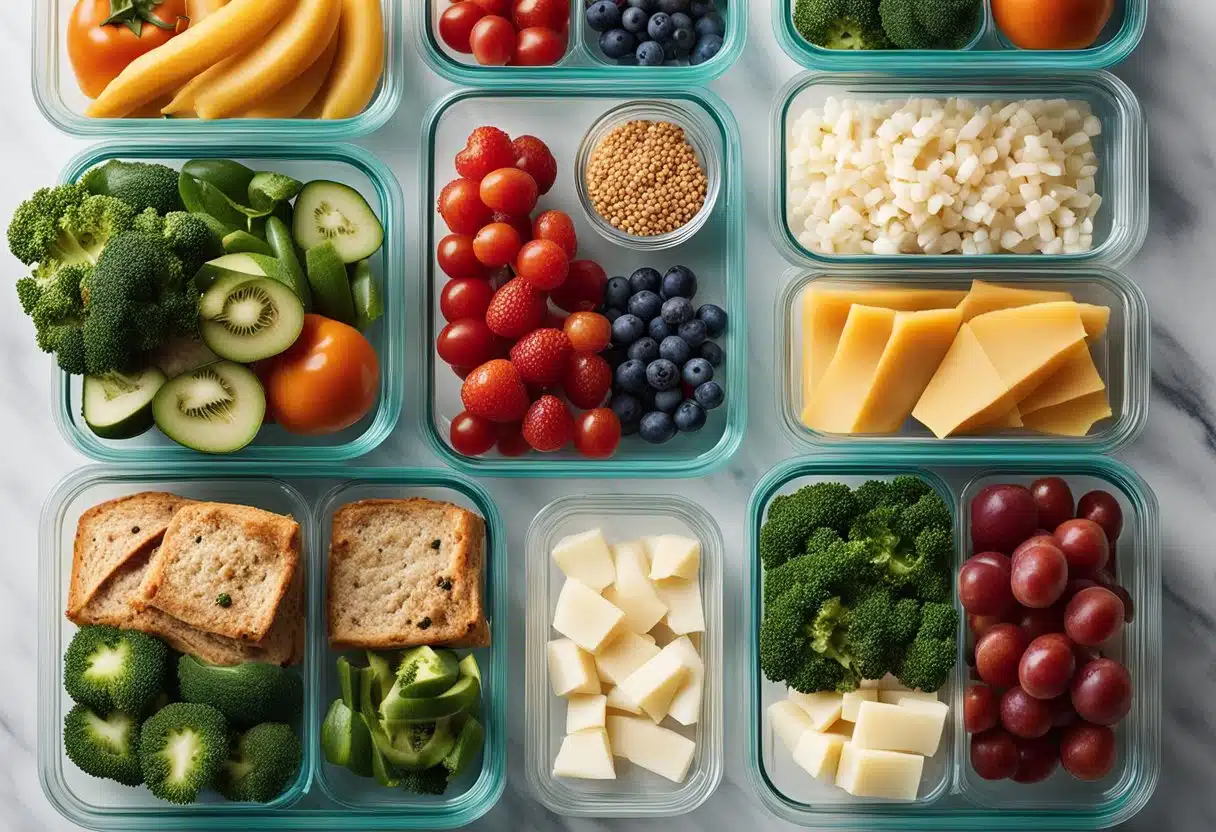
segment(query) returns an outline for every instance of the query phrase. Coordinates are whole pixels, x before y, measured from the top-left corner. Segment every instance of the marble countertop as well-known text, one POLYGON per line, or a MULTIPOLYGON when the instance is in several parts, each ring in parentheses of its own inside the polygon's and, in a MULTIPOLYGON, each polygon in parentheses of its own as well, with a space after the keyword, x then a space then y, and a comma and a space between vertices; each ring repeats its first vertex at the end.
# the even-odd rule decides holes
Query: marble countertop
MULTIPOLYGON (((1208 82, 1216 68, 1211 49, 1216 36, 1216 5, 1192 0, 1154 0, 1146 38, 1137 53, 1117 71, 1141 97, 1151 126, 1152 220, 1147 244, 1126 272, 1144 288, 1152 313, 1153 359, 1151 416, 1142 438, 1122 456, 1154 487, 1162 507, 1165 660, 1161 782, 1151 803, 1122 829, 1194 832, 1216 828, 1216 582, 1211 523, 1216 524, 1216 344, 1209 316, 1216 305, 1216 288, 1202 276, 1216 259, 1216 210, 1206 206, 1216 188, 1216 162, 1208 129, 1216 130, 1216 89, 1208 82)), ((60 478, 86 461, 67 447, 52 424, 52 366, 32 346, 32 334, 11 290, 0 287, 0 435, 8 438, 0 455, 0 524, 6 540, 0 586, 0 661, 10 682, 0 704, 0 830, 62 830, 75 828, 57 815, 41 794, 36 771, 36 523, 42 500, 60 478)), ((794 451, 764 414, 772 409, 770 318, 785 263, 772 247, 766 223, 770 97, 797 69, 775 45, 768 0, 752 0, 748 45, 739 63, 711 87, 733 107, 744 133, 748 205, 748 296, 752 343, 751 427, 742 448, 722 472, 701 480, 665 483, 487 482, 509 523, 511 550, 519 553, 528 521, 550 499, 571 491, 675 491, 703 504, 719 519, 726 539, 728 609, 740 589, 745 534, 742 507, 759 476, 794 451)), ((0 145, 7 159, 0 191, 0 215, 5 221, 21 197, 56 178, 66 160, 85 145, 48 127, 34 105, 29 83, 30 2, 0 3, 0 112, 8 113, 0 145)), ((513 663, 508 788, 499 805, 474 828, 560 830, 657 828, 660 823, 567 820, 546 812, 530 796, 522 768, 523 661, 513 663)), ((661 821, 666 830, 778 828, 753 794, 744 767, 744 724, 728 706, 726 775, 716 793, 694 815, 661 821)), ((411 201, 417 148, 417 115, 449 86, 410 56, 404 105, 391 124, 361 143, 381 156, 401 178, 411 201)), ((367 461, 372 464, 437 464, 408 422, 367 461)), ((523 580, 511 586, 512 621, 523 621, 523 580)), ((522 623, 511 634, 513 652, 523 657, 522 623)), ((6 252, 0 256, 12 281, 20 266, 6 252)))

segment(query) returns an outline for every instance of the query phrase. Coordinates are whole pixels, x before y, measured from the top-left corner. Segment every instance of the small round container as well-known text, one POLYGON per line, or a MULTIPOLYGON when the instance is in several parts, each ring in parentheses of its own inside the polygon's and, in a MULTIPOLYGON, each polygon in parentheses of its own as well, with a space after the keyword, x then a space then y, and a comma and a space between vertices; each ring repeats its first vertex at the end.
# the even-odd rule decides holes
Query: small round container
POLYGON ((712 213, 721 185, 723 164, 713 137, 713 126, 705 115, 671 101, 641 100, 620 105, 604 113, 588 130, 578 148, 574 174, 579 199, 589 222, 598 233, 613 243, 638 251, 657 251, 677 246, 689 240, 706 222, 712 213), (706 175, 707 185, 705 200, 697 214, 680 228, 664 234, 647 237, 628 235, 614 227, 595 210, 587 190, 585 175, 592 154, 611 131, 629 122, 637 120, 670 122, 682 128, 706 175))

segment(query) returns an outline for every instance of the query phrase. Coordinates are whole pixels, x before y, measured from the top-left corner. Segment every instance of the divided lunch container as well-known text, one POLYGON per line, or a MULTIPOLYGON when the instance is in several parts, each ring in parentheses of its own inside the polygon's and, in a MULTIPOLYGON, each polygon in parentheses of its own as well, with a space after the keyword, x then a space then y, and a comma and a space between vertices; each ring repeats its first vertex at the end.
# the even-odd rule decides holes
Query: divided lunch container
POLYGON ((1119 272, 1097 266, 1065 272, 1031 267, 1016 270, 884 268, 881 275, 790 270, 775 309, 776 402, 787 438, 810 454, 816 450, 887 451, 912 452, 953 462, 1001 449, 1006 452, 1077 452, 1114 453, 1134 441, 1147 422, 1150 387, 1150 324, 1147 302, 1139 287, 1119 272), (1019 430, 936 439, 923 425, 909 419, 898 433, 877 435, 824 433, 806 426, 801 420, 803 405, 804 339, 808 339, 802 308, 809 292, 815 288, 850 289, 878 288, 951 289, 966 290, 974 279, 1026 289, 1067 291, 1079 302, 1107 306, 1112 310, 1107 330, 1089 349, 1106 385, 1113 416, 1099 422, 1087 437, 1060 437, 1019 430))
POLYGON ((1080 268, 1098 264, 1118 269, 1136 254, 1147 236, 1149 202, 1148 198, 1147 127, 1141 103, 1123 81, 1106 72, 1082 72, 1070 74, 972 77, 959 73, 949 74, 939 70, 885 74, 874 72, 805 72, 793 78, 776 94, 772 121, 770 226, 777 248, 793 263, 841 271, 896 265, 923 268, 974 266, 1080 268), (977 100, 1064 99, 1087 102, 1102 124, 1102 133, 1092 141, 1098 157, 1096 191, 1104 200, 1094 222, 1094 247, 1084 254, 899 255, 846 254, 830 255, 811 251, 798 240, 798 230, 790 227, 786 208, 789 188, 787 159, 791 126, 802 113, 811 108, 822 109, 829 98, 878 101, 957 97, 977 100))
POLYGON ((344 469, 340 478, 329 468, 301 468, 278 480, 240 463, 165 468, 161 466, 87 467, 63 479, 44 504, 39 535, 39 654, 38 769, 43 792, 54 807, 70 821, 92 829, 121 830, 278 828, 309 829, 448 829, 466 825, 487 812, 502 795, 506 778, 508 633, 506 622, 509 572, 505 526, 485 489, 458 475, 431 469, 344 469), (109 499, 145 490, 165 490, 196 499, 242 503, 293 516, 301 525, 301 542, 308 583, 307 654, 298 669, 305 681, 304 712, 296 727, 305 755, 296 783, 270 805, 229 803, 206 791, 198 803, 181 807, 155 799, 143 786, 137 789, 90 777, 76 768, 63 754, 62 721, 72 704, 62 685, 63 654, 76 628, 64 616, 76 523, 85 509, 109 499), (325 590, 330 517, 338 507, 361 498, 416 496, 451 501, 483 516, 487 529, 484 597, 493 633, 493 646, 475 651, 482 674, 482 711, 486 732, 482 761, 454 783, 443 797, 411 795, 402 789, 387 789, 327 764, 319 748, 320 727, 330 703, 339 696, 334 662, 342 653, 329 648, 326 630, 325 590))
POLYGON ((418 306, 426 311, 427 323, 410 347, 419 357, 421 430, 436 454, 448 465, 474 476, 585 477, 700 477, 721 467, 740 445, 745 428, 747 343, 744 259, 744 213, 741 148, 737 124, 722 99, 707 91, 631 86, 628 96, 609 88, 593 87, 581 89, 531 89, 459 90, 440 100, 427 116, 423 129, 420 214, 426 224, 426 244, 421 256, 418 306), (440 310, 440 294, 449 277, 437 267, 436 244, 449 232, 435 205, 444 184, 457 177, 452 161, 476 126, 493 123, 513 136, 532 134, 549 144, 559 166, 555 187, 541 198, 537 210, 561 209, 570 215, 577 228, 580 258, 596 260, 609 275, 627 275, 644 265, 663 271, 679 263, 694 270, 700 283, 694 303, 718 303, 730 315, 727 333, 718 341, 727 355, 714 377, 726 389, 726 404, 709 412, 706 427, 694 434, 684 434, 663 445, 651 445, 636 437, 624 437, 614 457, 602 460, 586 459, 572 449, 508 459, 493 451, 483 457, 466 457, 456 452, 449 443, 450 422, 464 409, 460 396, 462 381, 437 355, 434 342, 446 324, 440 310), (576 182, 583 172, 575 166, 581 139, 603 115, 625 103, 647 102, 656 114, 645 117, 679 122, 715 155, 720 180, 716 202, 706 223, 690 238, 662 251, 636 251, 611 242, 596 234, 576 193, 576 182))
POLYGON ((1100 456, 996 454, 959 463, 894 453, 879 460, 855 454, 826 455, 789 461, 769 472, 754 489, 748 511, 749 583, 744 592, 745 661, 748 675, 744 699, 748 773, 764 805, 777 816, 799 825, 824 829, 883 830, 908 829, 969 830, 984 827, 1004 829, 1091 830, 1114 826, 1132 817, 1150 799, 1160 774, 1161 690, 1161 613, 1159 511, 1155 496, 1140 477, 1120 462, 1100 456), (941 696, 952 708, 938 754, 926 761, 918 799, 909 803, 854 798, 830 784, 816 781, 796 766, 768 722, 766 707, 785 696, 785 686, 765 680, 758 662, 758 633, 763 611, 762 568, 755 551, 761 526, 772 497, 815 482, 840 481, 855 486, 868 479, 900 474, 918 474, 940 492, 954 511, 959 566, 970 552, 969 503, 985 485, 1007 482, 1027 484, 1039 476, 1057 475, 1067 479, 1076 498, 1095 487, 1112 492, 1124 511, 1124 529, 1118 541, 1117 579, 1133 598, 1134 616, 1110 652, 1128 668, 1135 686, 1131 712, 1116 728, 1119 761, 1107 777, 1091 784, 1074 779, 1061 769, 1043 782, 1031 785, 981 780, 968 762, 968 738, 962 726, 963 695, 969 678, 965 661, 966 615, 960 616, 958 664, 941 696))
MULTIPOLYGON (((374 408, 358 423, 336 434, 314 437, 292 434, 273 424, 264 424, 252 443, 226 459, 298 462, 336 462, 364 455, 382 443, 397 424, 403 405, 407 334, 412 316, 406 298, 404 207, 400 184, 386 166, 370 152, 350 144, 238 143, 224 145, 223 157, 238 160, 252 167, 277 170, 304 181, 329 178, 360 190, 380 219, 385 231, 383 248, 371 258, 372 269, 384 295, 384 317, 365 333, 375 348, 380 362, 380 391, 374 408)), ((68 375, 55 368, 59 380, 54 411, 59 432, 83 455, 104 462, 200 461, 210 457, 177 444, 154 429, 134 439, 110 440, 99 438, 87 427, 81 414, 82 377, 68 375)), ((214 143, 169 141, 138 143, 117 140, 90 147, 70 161, 61 176, 61 182, 74 182, 88 170, 110 159, 158 161, 177 169, 189 159, 216 157, 217 147, 214 143)))
POLYGON ((297 119, 226 119, 206 121, 193 118, 91 118, 84 115, 88 100, 79 89, 67 54, 66 31, 75 0, 33 0, 33 33, 31 70, 35 102, 49 122, 66 134, 82 137, 156 138, 171 135, 178 138, 202 138, 242 136, 249 139, 271 139, 288 133, 302 141, 335 141, 365 136, 383 126, 395 112, 403 96, 406 43, 404 18, 410 4, 392 0, 381 0, 385 32, 384 69, 379 87, 366 109, 357 117, 341 120, 297 119))
POLYGON ((773 29, 777 40, 791 59, 806 67, 820 70, 851 71, 860 69, 886 71, 964 70, 971 73, 994 72, 1021 73, 1103 69, 1121 62, 1135 49, 1145 32, 1149 0, 1115 0, 1113 14, 1093 46, 1078 50, 1023 50, 1012 45, 1000 32, 994 22, 989 0, 982 0, 982 16, 974 36, 961 50, 831 50, 812 44, 795 29, 793 16, 796 0, 772 0, 773 29))

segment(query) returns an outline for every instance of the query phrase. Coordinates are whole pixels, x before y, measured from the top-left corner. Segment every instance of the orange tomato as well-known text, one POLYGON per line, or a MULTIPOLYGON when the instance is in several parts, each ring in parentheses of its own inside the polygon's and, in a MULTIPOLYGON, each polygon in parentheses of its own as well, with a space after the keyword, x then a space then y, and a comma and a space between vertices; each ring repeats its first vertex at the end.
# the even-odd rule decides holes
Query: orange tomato
POLYGON ((1086 49, 1094 44, 1113 12, 1114 0, 992 0, 992 10, 996 24, 1005 37, 1016 46, 1023 49, 1044 50, 1086 49))
POLYGON ((136 34, 126 22, 105 23, 112 15, 110 0, 78 0, 70 16, 66 37, 68 54, 82 92, 91 99, 97 98, 111 81, 136 58, 164 44, 188 23, 186 0, 137 0, 127 19, 139 21, 140 34, 136 34))
POLYGON ((290 432, 307 435, 320 435, 340 431, 359 421, 374 406, 379 386, 379 362, 374 348, 362 334, 349 325, 314 314, 307 314, 302 332, 293 346, 283 353, 259 363, 258 372, 266 391, 268 416, 290 432))

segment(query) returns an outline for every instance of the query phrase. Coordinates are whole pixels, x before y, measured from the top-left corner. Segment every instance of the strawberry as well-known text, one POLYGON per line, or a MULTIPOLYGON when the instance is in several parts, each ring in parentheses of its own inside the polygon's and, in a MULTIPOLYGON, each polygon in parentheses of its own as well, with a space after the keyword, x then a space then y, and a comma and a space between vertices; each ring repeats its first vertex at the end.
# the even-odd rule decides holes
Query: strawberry
POLYGON ((510 351, 510 359, 525 383, 546 386, 557 384, 563 378, 572 350, 570 340, 561 329, 542 328, 532 331, 517 342, 510 351))
POLYGON ((535 179, 540 194, 547 194, 554 185, 557 175, 557 164, 547 145, 536 136, 524 135, 515 139, 513 145, 516 157, 515 166, 528 173, 535 179))
POLYGON ((512 422, 521 419, 528 409, 529 396, 518 372, 510 362, 503 359, 493 359, 476 368, 467 375, 461 390, 461 398, 466 410, 473 414, 494 422, 512 422))
POLYGON ((496 291, 486 312, 485 321, 491 331, 503 338, 518 339, 540 326, 544 320, 547 310, 547 303, 545 295, 535 289, 526 281, 519 277, 511 280, 496 291))
POLYGON ((608 277, 603 268, 592 260, 574 260, 569 263, 569 269, 566 281, 551 293, 551 298, 558 307, 568 312, 593 311, 603 303, 605 289, 608 277))
POLYGON ((466 147, 455 156, 455 168, 460 176, 478 182, 492 171, 500 168, 513 166, 516 158, 514 147, 508 134, 496 127, 484 126, 475 129, 468 138, 466 147))
POLYGON ((591 352, 575 352, 570 359, 563 380, 563 387, 567 397, 574 406, 583 409, 592 409, 601 406, 612 384, 612 371, 607 361, 599 355, 591 352))
POLYGON ((534 450, 544 452, 558 451, 570 441, 574 428, 574 421, 565 403, 553 395, 544 395, 529 407, 522 423, 522 436, 534 450))

